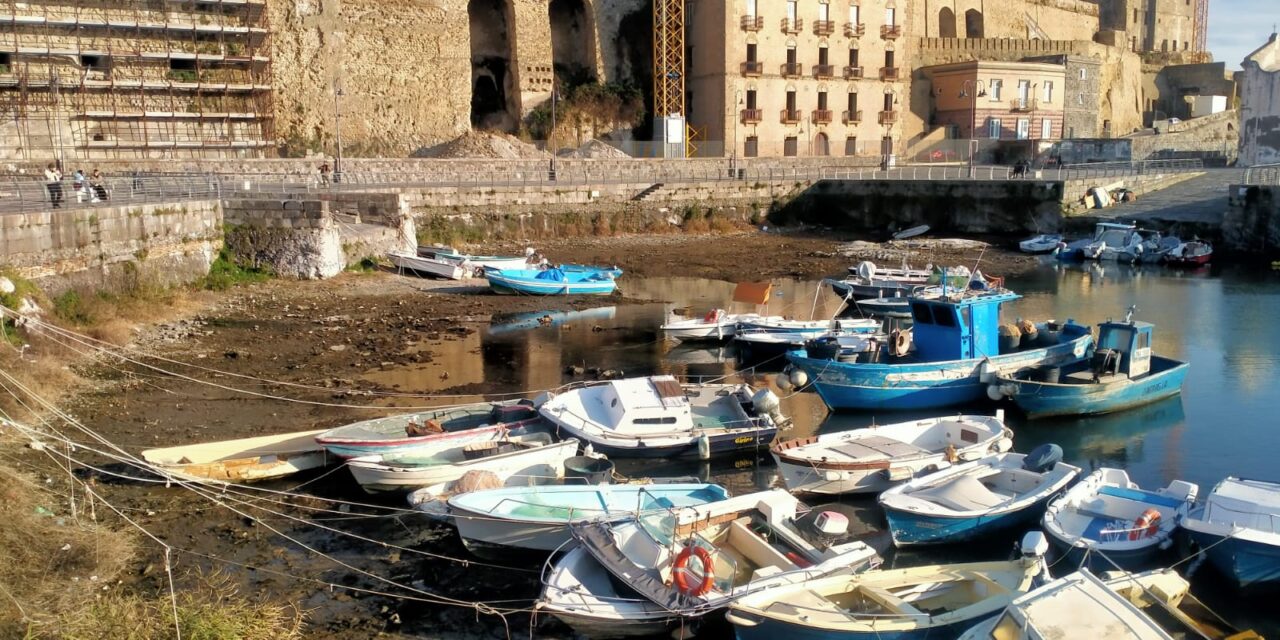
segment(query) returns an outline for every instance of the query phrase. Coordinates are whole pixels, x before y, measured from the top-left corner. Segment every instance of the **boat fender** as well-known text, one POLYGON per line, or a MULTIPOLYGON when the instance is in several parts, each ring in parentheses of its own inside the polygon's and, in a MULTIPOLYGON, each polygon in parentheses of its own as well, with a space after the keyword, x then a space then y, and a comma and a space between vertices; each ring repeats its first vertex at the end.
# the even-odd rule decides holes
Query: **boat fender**
POLYGON ((1013 443, 1011 438, 1007 437, 1002 437, 992 447, 993 451, 1001 453, 1010 451, 1013 443))
POLYGON ((784 372, 777 374, 774 378, 774 382, 777 387, 784 392, 788 392, 792 390, 793 387, 789 377, 784 370, 784 372))
POLYGON ((857 275, 862 278, 868 280, 874 277, 877 269, 875 264, 869 261, 862 261, 856 266, 857 275))
POLYGON ((990 400, 995 401, 1000 401, 1005 397, 1001 385, 995 384, 991 384, 987 386, 987 394, 990 400))
POLYGON ((1146 537, 1155 537, 1159 532, 1159 525, 1162 517, 1159 511, 1153 508, 1148 508, 1134 521, 1134 525, 1129 532, 1129 541, 1136 541, 1146 537))
POLYGON ((797 368, 792 370, 789 376, 790 383, 797 389, 803 388, 808 382, 808 375, 804 370, 797 368))
POLYGON ((714 580, 713 565, 710 554, 705 548, 691 544, 684 547, 674 562, 672 572, 674 585, 680 593, 690 596, 701 596, 710 590, 714 580), (688 569, 688 565, 695 556, 700 561, 702 577, 696 584, 691 580, 691 573, 688 569))
POLYGON ((824 472, 824 479, 829 482, 835 482, 841 480, 842 475, 839 471, 829 470, 824 472))
POLYGON ((705 433, 703 433, 698 436, 697 444, 698 448, 698 455, 700 460, 709 460, 711 457, 711 445, 709 436, 705 433))
POLYGON ((1024 457, 1023 469, 1037 473, 1044 473, 1053 469, 1063 458, 1063 452, 1060 446, 1052 443, 1046 443, 1036 447, 1024 457))

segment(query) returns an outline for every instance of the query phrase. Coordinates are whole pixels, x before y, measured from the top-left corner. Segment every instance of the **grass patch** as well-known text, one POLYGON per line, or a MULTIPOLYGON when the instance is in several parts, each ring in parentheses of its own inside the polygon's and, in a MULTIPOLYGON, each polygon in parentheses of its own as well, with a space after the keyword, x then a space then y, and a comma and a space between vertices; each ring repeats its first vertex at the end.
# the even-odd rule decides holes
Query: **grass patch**
POLYGON ((417 239, 419 244, 427 245, 432 244, 451 245, 480 243, 486 239, 486 235, 483 229, 466 223, 462 221, 457 221, 438 215, 430 215, 419 219, 417 226, 417 239))
POLYGON ((360 273, 369 273, 377 270, 379 265, 376 259, 372 257, 367 256, 351 264, 346 267, 346 271, 360 273))
POLYGON ((226 248, 220 251, 216 260, 212 263, 209 273, 198 283, 198 287, 209 290, 222 291, 235 286, 262 282, 270 279, 273 275, 270 270, 262 268, 247 268, 240 265, 231 257, 226 248))

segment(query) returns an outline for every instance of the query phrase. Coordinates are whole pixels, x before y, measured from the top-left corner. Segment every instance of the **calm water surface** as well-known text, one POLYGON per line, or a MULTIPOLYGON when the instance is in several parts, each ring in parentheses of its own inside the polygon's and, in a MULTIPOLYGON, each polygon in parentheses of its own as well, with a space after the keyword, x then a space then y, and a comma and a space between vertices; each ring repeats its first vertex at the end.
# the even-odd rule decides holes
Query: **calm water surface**
MULTIPOLYGON (((1061 444, 1067 461, 1089 470, 1102 466, 1122 467, 1143 487, 1161 487, 1174 478, 1199 483, 1202 495, 1227 474, 1280 481, 1280 273, 1239 268, 1185 272, 1149 267, 1047 264, 1032 274, 1006 281, 1023 298, 1005 307, 1005 318, 1075 320, 1086 325, 1124 316, 1129 305, 1137 305, 1137 318, 1156 324, 1154 352, 1192 363, 1181 397, 1111 416, 1026 422, 1009 412, 1017 451, 1026 451, 1046 441, 1061 444)), ((768 363, 755 371, 740 372, 731 347, 696 347, 664 342, 656 329, 671 311, 687 308, 697 314, 729 304, 733 283, 681 278, 623 279, 620 283, 627 296, 666 301, 551 315, 552 325, 539 324, 536 313, 495 319, 494 325, 463 340, 432 345, 435 361, 420 368, 375 372, 369 378, 407 388, 448 387, 473 383, 498 392, 544 389, 575 379, 565 369, 572 366, 615 370, 629 376, 665 372, 694 377, 744 379, 757 384, 772 384, 773 373, 785 363, 768 363), (435 383, 443 366, 450 378, 435 383)), ((736 492, 781 485, 765 451, 761 456, 713 462, 619 463, 619 472, 635 475, 693 475, 721 482, 736 492)), ((1269 637, 1280 636, 1280 615, 1274 614, 1275 595, 1239 598, 1205 566, 1195 574, 1196 592, 1238 624, 1251 626, 1269 637)), ((815 393, 787 394, 774 387, 796 425, 781 437, 794 437, 909 419, 911 414, 857 413, 830 415, 815 393)), ((804 318, 836 314, 840 301, 816 281, 777 280, 769 312, 804 318)), ((893 564, 988 559, 1011 548, 1012 539, 991 541, 991 549, 948 549, 889 557, 893 564)), ((884 525, 872 499, 849 499, 862 531, 880 531, 884 525)), ((995 405, 966 408, 972 412, 990 412, 995 405)))

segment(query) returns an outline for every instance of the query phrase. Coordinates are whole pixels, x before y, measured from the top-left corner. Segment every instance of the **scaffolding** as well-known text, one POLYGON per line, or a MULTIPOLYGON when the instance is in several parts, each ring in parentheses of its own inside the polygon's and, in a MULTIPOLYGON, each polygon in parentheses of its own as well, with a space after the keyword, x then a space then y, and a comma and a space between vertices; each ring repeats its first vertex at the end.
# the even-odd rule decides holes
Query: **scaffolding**
POLYGON ((0 0, 0 160, 50 160, 138 158, 252 158, 270 155, 273 144, 270 39, 265 0, 50 0, 38 3, 0 0))
POLYGON ((1203 52, 1207 51, 1207 42, 1208 10, 1209 0, 1196 0, 1195 25, 1193 51, 1199 52, 1203 52))

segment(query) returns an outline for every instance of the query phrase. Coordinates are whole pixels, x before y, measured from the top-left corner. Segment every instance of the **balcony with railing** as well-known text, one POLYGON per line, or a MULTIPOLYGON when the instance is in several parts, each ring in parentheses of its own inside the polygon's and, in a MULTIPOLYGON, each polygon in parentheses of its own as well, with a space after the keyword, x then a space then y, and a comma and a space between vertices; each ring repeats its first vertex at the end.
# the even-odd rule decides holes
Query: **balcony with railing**
POLYGON ((803 29, 804 22, 802 18, 783 18, 781 21, 781 30, 783 33, 794 34, 800 33, 803 29))
POLYGON ((854 23, 848 22, 844 24, 844 35, 851 38, 865 35, 865 23, 854 23))
POLYGON ((792 78, 797 78, 803 75, 803 66, 799 63, 785 63, 780 66, 780 73, 783 77, 792 78))
POLYGON ((848 80, 857 79, 862 79, 864 76, 863 66, 843 66, 843 77, 848 80))
POLYGON ((798 124, 801 119, 800 111, 795 109, 782 109, 780 115, 780 121, 784 124, 798 124))
POLYGON ((900 69, 899 67, 881 67, 879 70, 879 78, 883 81, 897 81, 901 80, 900 69))
POLYGON ((1037 101, 1033 98, 1015 98, 1010 101, 1010 110, 1014 112, 1025 112, 1034 111, 1037 106, 1037 101))
POLYGON ((812 122, 820 124, 830 124, 833 120, 833 111, 828 109, 818 109, 812 111, 811 118, 812 122))
POLYGON ((760 109, 741 109, 741 122, 744 124, 757 124, 761 122, 763 118, 763 111, 760 109))
POLYGON ((742 30, 747 31, 760 31, 763 29, 764 21, 762 16, 756 15, 743 15, 740 22, 742 30))
POLYGON ((899 38, 902 33, 902 27, 899 25, 882 25, 880 31, 881 38, 887 40, 893 40, 899 38))
POLYGON ((814 34, 820 36, 828 36, 835 32, 835 22, 830 20, 818 20, 813 23, 814 34))
POLYGON ((753 76, 757 77, 763 75, 763 63, 758 61, 746 61, 741 64, 741 73, 745 76, 753 76))
POLYGON ((832 79, 834 76, 834 65, 826 64, 817 64, 819 65, 814 65, 812 69, 813 75, 816 79, 832 79))
POLYGON ((895 110, 885 110, 878 113, 878 122, 883 125, 888 125, 896 123, 898 120, 898 112, 895 110))
POLYGON ((845 124, 857 124, 861 122, 863 118, 863 112, 860 110, 852 111, 846 110, 842 112, 842 122, 845 124))

